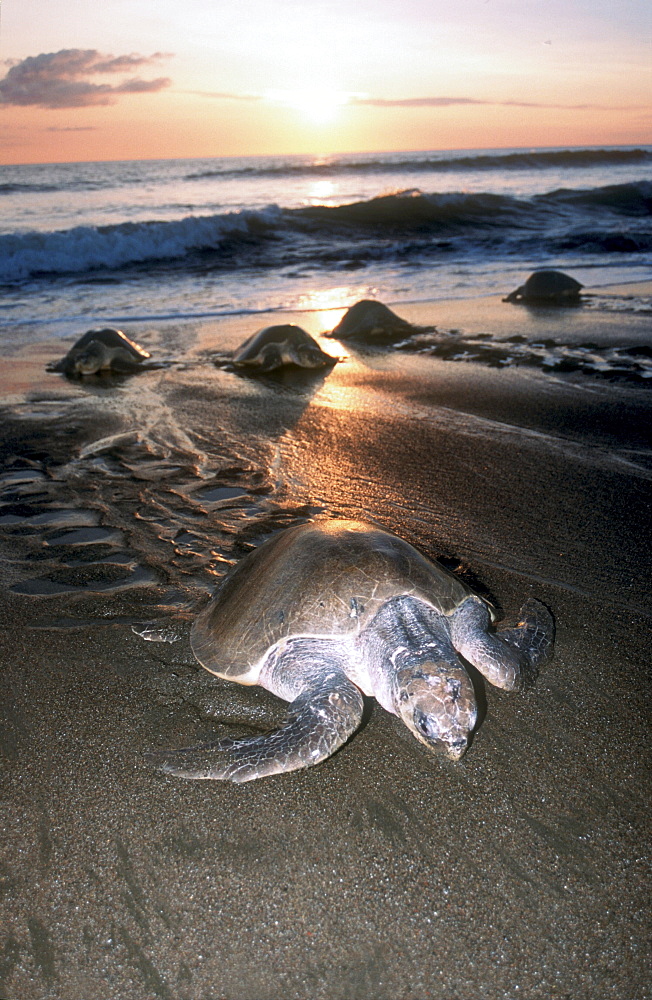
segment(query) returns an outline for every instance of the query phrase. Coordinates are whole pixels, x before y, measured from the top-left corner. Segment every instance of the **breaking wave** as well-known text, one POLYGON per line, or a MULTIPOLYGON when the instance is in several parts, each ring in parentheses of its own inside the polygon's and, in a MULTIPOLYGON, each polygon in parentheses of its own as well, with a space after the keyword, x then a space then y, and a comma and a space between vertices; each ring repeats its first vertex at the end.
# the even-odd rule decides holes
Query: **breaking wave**
POLYGON ((562 189, 525 199, 496 193, 426 193, 416 190, 401 191, 348 204, 287 209, 278 206, 165 221, 127 222, 104 226, 82 226, 55 232, 19 232, 0 236, 0 282, 18 282, 35 276, 73 274, 147 266, 199 269, 278 268, 330 265, 364 266, 366 261, 399 259, 492 247, 497 252, 518 253, 533 240, 547 252, 638 253, 652 249, 652 227, 646 222, 652 213, 652 181, 640 181, 589 189, 562 189))

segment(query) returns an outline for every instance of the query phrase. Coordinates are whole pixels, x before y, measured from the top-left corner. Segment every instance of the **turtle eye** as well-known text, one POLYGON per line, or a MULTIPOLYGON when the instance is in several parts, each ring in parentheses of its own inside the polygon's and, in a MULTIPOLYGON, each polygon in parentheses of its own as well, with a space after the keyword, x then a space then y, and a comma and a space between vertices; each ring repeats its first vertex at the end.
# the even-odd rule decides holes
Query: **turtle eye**
POLYGON ((417 709, 414 714, 414 721, 416 729, 424 736, 431 739, 437 735, 433 732, 433 728, 428 715, 417 709))

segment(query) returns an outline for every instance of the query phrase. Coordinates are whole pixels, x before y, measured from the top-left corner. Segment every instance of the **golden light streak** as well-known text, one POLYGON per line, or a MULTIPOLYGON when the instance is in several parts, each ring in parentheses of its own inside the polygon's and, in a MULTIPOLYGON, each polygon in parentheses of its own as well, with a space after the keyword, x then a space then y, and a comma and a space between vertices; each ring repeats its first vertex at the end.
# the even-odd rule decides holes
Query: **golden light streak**
POLYGON ((296 307, 298 311, 315 313, 314 319, 320 332, 330 331, 339 323, 348 308, 359 300, 374 297, 375 291, 367 286, 344 285, 326 289, 310 291, 301 296, 296 307))

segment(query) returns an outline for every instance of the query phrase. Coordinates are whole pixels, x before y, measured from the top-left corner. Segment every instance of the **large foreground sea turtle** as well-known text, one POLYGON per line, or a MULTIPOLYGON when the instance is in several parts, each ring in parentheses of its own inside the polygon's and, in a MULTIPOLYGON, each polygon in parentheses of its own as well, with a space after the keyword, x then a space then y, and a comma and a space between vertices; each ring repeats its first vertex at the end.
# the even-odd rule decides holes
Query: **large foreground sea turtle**
POLYGON ((299 326, 292 324, 268 326, 245 340, 235 353, 232 364, 237 368, 242 368, 261 373, 272 371, 286 365, 295 365, 303 368, 314 369, 336 364, 337 359, 321 350, 317 342, 299 326))
POLYGON ((533 598, 523 604, 517 625, 494 632, 490 627, 494 611, 461 581, 400 538, 370 523, 336 519, 298 525, 279 533, 244 558, 226 578, 212 603, 198 616, 191 633, 192 649, 201 664, 219 677, 248 685, 260 685, 290 703, 286 724, 274 732, 239 739, 223 738, 213 743, 176 751, 158 751, 147 756, 161 770, 186 778, 244 781, 312 766, 333 754, 361 724, 364 694, 375 697, 386 710, 400 717, 419 741, 457 761, 465 751, 478 717, 473 685, 460 656, 477 668, 491 684, 506 690, 518 690, 524 670, 534 671, 551 655, 554 629, 550 613, 533 598))
POLYGON ((376 343, 389 342, 407 337, 412 334, 432 328, 418 327, 401 318, 381 302, 373 300, 360 300, 349 308, 341 320, 328 336, 343 340, 351 339, 376 343))
POLYGON ((113 328, 99 328, 87 331, 73 346, 61 361, 52 366, 52 371, 62 372, 69 376, 79 376, 106 373, 128 374, 137 371, 143 362, 151 357, 149 353, 125 336, 120 330, 113 328))
POLYGON ((524 284, 513 291, 502 300, 506 302, 557 305, 571 305, 579 302, 582 285, 577 280, 562 272, 551 269, 542 269, 534 272, 530 275, 524 284))

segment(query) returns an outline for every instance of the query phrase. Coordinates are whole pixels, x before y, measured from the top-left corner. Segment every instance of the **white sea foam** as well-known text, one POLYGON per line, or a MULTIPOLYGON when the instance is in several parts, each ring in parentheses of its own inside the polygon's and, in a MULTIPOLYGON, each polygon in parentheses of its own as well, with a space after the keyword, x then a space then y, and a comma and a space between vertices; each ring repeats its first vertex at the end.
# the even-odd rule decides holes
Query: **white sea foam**
POLYGON ((143 261, 178 260, 197 250, 218 250, 225 239, 248 235, 254 225, 273 227, 280 211, 272 206, 264 212, 245 211, 204 217, 187 217, 178 221, 129 223, 105 227, 81 226, 58 232, 25 232, 0 236, 0 281, 10 282, 41 274, 65 274, 85 272, 100 268, 116 269, 143 261))

